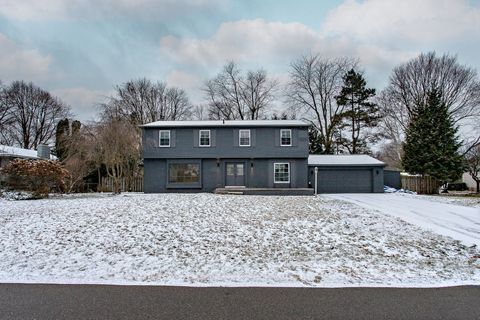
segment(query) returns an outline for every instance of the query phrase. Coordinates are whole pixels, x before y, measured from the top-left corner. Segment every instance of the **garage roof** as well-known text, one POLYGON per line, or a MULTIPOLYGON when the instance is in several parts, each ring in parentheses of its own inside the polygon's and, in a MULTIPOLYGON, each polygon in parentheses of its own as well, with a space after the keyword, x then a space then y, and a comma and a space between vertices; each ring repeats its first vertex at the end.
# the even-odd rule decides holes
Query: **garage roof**
POLYGON ((385 163, 374 158, 368 155, 309 155, 308 160, 308 165, 311 166, 372 166, 385 166, 385 163))

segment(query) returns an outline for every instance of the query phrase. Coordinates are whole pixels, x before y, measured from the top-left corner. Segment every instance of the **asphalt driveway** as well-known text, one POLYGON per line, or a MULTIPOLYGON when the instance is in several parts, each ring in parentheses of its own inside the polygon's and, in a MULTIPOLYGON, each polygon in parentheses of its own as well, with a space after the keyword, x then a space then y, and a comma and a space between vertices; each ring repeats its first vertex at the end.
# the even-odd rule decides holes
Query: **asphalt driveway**
POLYGON ((148 286, 55 285, 19 284, 0 284, 0 319, 139 319, 333 319, 437 319, 480 319, 480 287, 458 287, 425 289, 393 288, 345 288, 331 289, 297 288, 207 288, 148 286))
POLYGON ((383 193, 381 194, 336 194, 322 195, 328 198, 346 201, 353 203, 367 209, 371 209, 403 219, 405 221, 440 234, 448 236, 461 241, 468 246, 476 244, 480 248, 480 208, 447 203, 443 201, 435 201, 435 197, 409 196, 398 194, 383 193))

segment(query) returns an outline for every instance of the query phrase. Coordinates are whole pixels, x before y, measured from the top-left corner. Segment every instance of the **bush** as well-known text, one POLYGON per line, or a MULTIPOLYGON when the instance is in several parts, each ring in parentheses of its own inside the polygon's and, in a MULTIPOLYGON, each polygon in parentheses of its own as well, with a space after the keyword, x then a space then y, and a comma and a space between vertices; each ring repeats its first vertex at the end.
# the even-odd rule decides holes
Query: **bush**
POLYGON ((20 190, 33 192, 35 196, 40 198, 47 197, 49 192, 53 191, 64 192, 66 187, 66 180, 69 175, 68 171, 64 168, 60 162, 52 160, 35 160, 15 159, 7 164, 4 168, 1 169, 1 174, 5 175, 5 181, 6 187, 12 190, 20 190))

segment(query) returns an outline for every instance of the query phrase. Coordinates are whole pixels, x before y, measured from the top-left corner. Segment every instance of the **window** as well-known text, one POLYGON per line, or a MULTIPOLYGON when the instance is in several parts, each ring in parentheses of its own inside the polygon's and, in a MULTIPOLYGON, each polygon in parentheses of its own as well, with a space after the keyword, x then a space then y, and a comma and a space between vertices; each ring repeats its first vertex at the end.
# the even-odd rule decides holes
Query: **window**
POLYGON ((290 181, 290 175, 289 170, 290 164, 288 163, 274 163, 274 183, 289 183, 290 181))
POLYGON ((170 163, 169 166, 169 174, 168 183, 172 183, 196 184, 200 182, 200 163, 170 163))
POLYGON ((199 133, 199 146, 202 147, 210 147, 210 130, 200 130, 199 133))
POLYGON ((251 145, 250 140, 250 130, 239 130, 239 146, 245 146, 249 147, 251 145))
POLYGON ((168 130, 160 130, 159 133, 159 146, 162 147, 170 147, 170 131, 168 130))
POLYGON ((291 129, 281 129, 280 132, 280 142, 281 146, 291 146, 292 144, 292 134, 291 129))

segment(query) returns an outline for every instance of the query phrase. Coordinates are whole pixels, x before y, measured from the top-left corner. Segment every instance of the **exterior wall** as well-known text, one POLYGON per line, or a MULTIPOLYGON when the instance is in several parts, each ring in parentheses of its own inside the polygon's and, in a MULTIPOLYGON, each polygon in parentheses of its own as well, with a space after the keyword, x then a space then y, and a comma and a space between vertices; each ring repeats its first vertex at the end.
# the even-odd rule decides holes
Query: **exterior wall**
MULTIPOLYGON (((353 193, 364 192, 383 193, 384 179, 384 171, 383 167, 348 166, 336 167, 333 166, 325 167, 318 166, 318 193, 353 193), (322 171, 331 177, 335 177, 333 186, 323 181, 323 185, 321 179, 322 171)), ((315 166, 308 166, 309 172, 308 171, 309 180, 309 187, 315 188, 314 187, 315 182, 314 171, 315 166)))
POLYGON ((401 180, 400 171, 392 170, 384 170, 384 185, 397 189, 400 189, 401 187, 401 180))
POLYGON ((307 159, 291 159, 293 158, 265 159, 234 158, 230 159, 144 159, 144 191, 147 193, 172 192, 211 192, 216 188, 225 187, 226 173, 226 162, 239 162, 244 163, 245 177, 245 187, 250 188, 306 188, 308 177, 308 166, 307 159), (201 166, 200 184, 195 186, 184 186, 180 188, 168 184, 168 162, 199 162, 201 166), (274 183, 274 162, 286 162, 290 163, 290 183, 274 183))
POLYGON ((463 172, 462 178, 462 182, 466 183, 466 184, 469 189, 469 190, 474 191, 476 190, 476 183, 468 172, 464 173, 463 172))
POLYGON ((191 128, 187 127, 177 128, 143 128, 143 135, 142 139, 143 149, 143 156, 146 160, 154 158, 159 159, 177 158, 181 159, 232 158, 308 158, 308 137, 307 126, 304 127, 267 127, 237 128, 228 127, 198 128, 191 128), (240 147, 239 144, 238 134, 240 129, 250 129, 251 133, 251 147, 240 147), (211 130, 211 147, 199 147, 198 134, 200 130, 211 130), (280 129, 292 129, 292 146, 280 146, 280 129), (159 130, 170 130, 171 140, 170 147, 159 147, 159 130))

